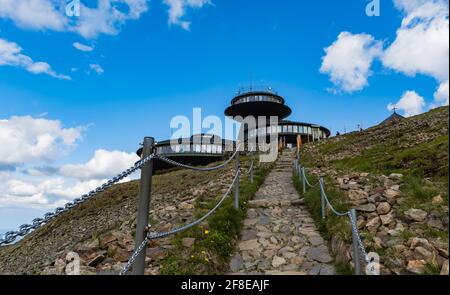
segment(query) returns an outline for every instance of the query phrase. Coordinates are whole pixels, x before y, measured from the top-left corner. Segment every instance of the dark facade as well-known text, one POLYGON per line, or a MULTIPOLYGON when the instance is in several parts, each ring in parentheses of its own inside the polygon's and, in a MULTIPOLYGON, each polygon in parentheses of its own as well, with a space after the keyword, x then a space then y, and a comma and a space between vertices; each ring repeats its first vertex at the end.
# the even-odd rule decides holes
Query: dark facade
MULTIPOLYGON (((171 159, 184 164, 193 165, 205 165, 222 160, 225 153, 234 149, 235 141, 225 140, 216 135, 206 134, 198 134, 200 135, 195 135, 189 138, 181 138, 177 140, 168 140, 157 142, 155 146, 156 152, 157 154, 171 159)), ((173 168, 171 165, 158 159, 154 159, 154 169, 155 171, 173 168)), ((141 156, 142 152, 142 148, 137 151, 137 155, 141 156)))

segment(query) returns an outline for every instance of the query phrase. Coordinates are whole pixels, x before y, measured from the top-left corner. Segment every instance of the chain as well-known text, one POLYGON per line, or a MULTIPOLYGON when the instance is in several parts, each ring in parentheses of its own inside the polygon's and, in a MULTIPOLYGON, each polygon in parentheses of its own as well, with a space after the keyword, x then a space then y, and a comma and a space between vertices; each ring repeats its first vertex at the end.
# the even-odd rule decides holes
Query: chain
POLYGON ((364 245, 360 236, 356 222, 350 212, 348 212, 348 216, 349 216, 352 229, 352 230, 355 234, 359 248, 364 257, 364 260, 367 262, 365 263, 370 263, 370 260, 366 251, 364 245))
POLYGON ((248 176, 252 171, 254 166, 254 162, 252 161, 250 166, 247 172, 246 173, 248 176))
POLYGON ((9 231, 5 234, 3 238, 0 238, 0 246, 13 243, 18 237, 22 237, 26 235, 31 231, 36 229, 47 223, 58 216, 68 211, 74 207, 87 201, 98 194, 108 189, 118 182, 122 180, 130 175, 154 158, 154 155, 150 155, 134 164, 133 166, 107 181, 107 182, 79 198, 77 198, 61 207, 56 208, 54 212, 50 212, 45 214, 43 218, 37 218, 33 220, 31 224, 25 224, 21 225, 17 231, 9 231))
MULTIPOLYGON (((318 183, 320 186, 321 193, 326 202, 331 209, 335 214, 339 216, 343 216, 348 215, 348 216, 350 220, 352 231, 357 239, 358 247, 360 251, 363 255, 366 262, 366 263, 370 263, 370 260, 365 248, 358 230, 357 223, 354 219, 350 211, 345 212, 340 212, 334 209, 334 208, 331 204, 325 192, 324 186, 321 180, 318 183)), ((308 186, 313 187, 309 182, 307 178, 306 177, 305 173, 302 173, 305 180, 308 186)), ((317 184, 313 185, 316 186, 317 184)))
POLYGON ((331 204, 326 194, 322 181, 319 181, 321 193, 325 200, 328 205, 332 211, 332 212, 338 216, 344 216, 349 214, 349 211, 345 212, 340 212, 335 209, 331 204))
POLYGON ((127 263, 120 272, 119 275, 123 275, 126 274, 142 251, 145 249, 146 245, 149 241, 148 235, 135 251, 132 255, 127 263))
POLYGON ((223 163, 217 166, 213 167, 204 167, 206 168, 196 167, 180 163, 160 155, 156 155, 156 159, 157 158, 167 163, 177 167, 193 170, 198 171, 212 171, 224 168, 225 166, 233 160, 239 151, 240 145, 238 145, 234 153, 230 158, 223 163))
POLYGON ((144 240, 135 251, 132 255, 127 263, 123 268, 119 274, 122 275, 127 273, 139 255, 145 248, 148 241, 167 237, 179 233, 188 229, 204 221, 216 211, 221 206, 224 201, 230 194, 235 184, 239 179, 240 171, 238 170, 231 184, 220 200, 214 208, 213 208, 207 213, 202 217, 198 219, 193 222, 179 228, 170 231, 158 233, 149 233, 144 240))
POLYGON ((311 185, 310 182, 309 183, 307 176, 306 178, 306 173, 302 173, 306 183, 310 188, 317 187, 315 186, 319 185, 319 182, 318 182, 313 185, 311 185))

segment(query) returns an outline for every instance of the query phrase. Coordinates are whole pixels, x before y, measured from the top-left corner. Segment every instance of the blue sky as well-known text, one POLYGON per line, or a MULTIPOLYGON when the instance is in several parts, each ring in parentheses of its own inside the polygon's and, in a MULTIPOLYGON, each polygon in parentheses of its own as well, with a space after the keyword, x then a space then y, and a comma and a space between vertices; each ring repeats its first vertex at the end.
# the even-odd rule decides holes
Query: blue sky
MULTIPOLYGON (((222 115, 236 90, 251 83, 269 85, 278 90, 294 111, 289 119, 322 124, 333 131, 355 130, 358 123, 365 127, 373 126, 391 114, 387 105, 396 106, 407 115, 414 115, 437 105, 448 104, 448 13, 443 15, 442 6, 448 8, 448 1, 394 0, 380 0, 380 17, 366 16, 366 0, 333 1, 189 0, 135 0, 127 2, 120 0, 101 0, 114 4, 126 17, 113 19, 104 14, 105 23, 84 19, 85 6, 91 9, 97 8, 98 0, 82 0, 81 17, 65 17, 61 0, 39 0, 35 10, 20 16, 8 0, 0 0, 0 120, 12 129, 11 118, 31 116, 31 120, 43 119, 60 123, 59 129, 74 128, 80 132, 63 143, 52 143, 54 157, 46 158, 40 154, 29 162, 23 159, 0 160, 0 167, 9 167, 0 174, 0 223, 0 229, 8 229, 27 221, 56 204, 53 199, 66 201, 74 196, 61 196, 48 190, 24 189, 25 184, 37 187, 49 179, 62 179, 61 189, 72 190, 73 186, 88 180, 76 173, 39 174, 37 180, 22 171, 44 166, 58 169, 71 163, 87 170, 97 150, 120 151, 124 165, 133 160, 131 156, 144 136, 154 136, 158 140, 167 139, 171 135, 170 120, 177 115, 191 116, 193 107, 201 107, 204 115, 222 115), (409 41, 398 37, 407 32, 417 34, 416 41, 429 40, 436 42, 425 48, 418 42, 416 55, 403 54, 409 41), (50 4, 52 14, 42 17, 37 10, 50 4), (443 39, 431 37, 429 27, 435 28, 443 39), (91 51, 82 51, 72 46, 76 41, 91 51), (11 189, 13 180, 20 181, 20 189, 11 189), (22 50, 11 53, 11 44, 19 45, 22 50), (28 196, 32 204, 16 200, 28 196), (416 17, 415 22, 405 23, 409 16, 416 17), (138 10, 134 16, 129 10, 132 6, 138 10), (101 31, 99 25, 111 26, 101 31)), ((99 171, 89 174, 100 183, 108 175, 99 171)), ((26 137, 27 144, 37 144, 35 139, 26 137)), ((25 5, 31 0, 17 0, 25 5)))

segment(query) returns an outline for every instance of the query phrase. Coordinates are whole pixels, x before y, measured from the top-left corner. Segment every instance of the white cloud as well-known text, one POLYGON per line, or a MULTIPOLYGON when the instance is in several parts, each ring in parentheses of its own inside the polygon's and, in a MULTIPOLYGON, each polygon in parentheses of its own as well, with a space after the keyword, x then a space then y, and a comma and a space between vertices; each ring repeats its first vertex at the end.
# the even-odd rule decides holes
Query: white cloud
POLYGON ((104 69, 98 64, 90 64, 89 66, 90 70, 91 70, 98 74, 99 75, 103 74, 104 73, 104 69))
POLYGON ((0 196, 0 208, 14 208, 53 209, 66 203, 75 198, 83 195, 101 185, 106 180, 96 180, 78 181, 74 182, 69 179, 60 177, 46 178, 30 178, 24 177, 16 173, 11 173, 0 185, 0 191, 2 192, 0 196))
POLYGON ((449 105, 449 81, 448 81, 441 83, 438 88, 434 94, 434 103, 432 104, 432 108, 442 106, 449 105))
POLYGON ((34 62, 33 59, 26 55, 22 54, 23 49, 16 43, 0 38, 0 66, 10 66, 23 68, 29 72, 36 74, 46 74, 59 79, 69 80, 72 79, 68 76, 56 73, 47 62, 34 62))
POLYGON ((89 7, 80 2, 80 17, 70 18, 65 15, 65 6, 67 2, 59 0, 0 0, 0 18, 10 19, 20 28, 39 30, 72 31, 77 33, 86 38, 94 38, 101 34, 116 35, 119 31, 122 25, 129 20, 135 20, 140 18, 142 14, 148 10, 148 4, 149 0, 96 0, 96 7, 89 7))
POLYGON ((395 107, 396 108, 403 111, 404 112, 404 116, 408 117, 420 114, 424 111, 425 103, 425 101, 423 97, 418 94, 414 91, 406 91, 402 96, 400 100, 396 103, 395 104, 391 103, 388 106, 388 110, 392 111, 395 107))
POLYGON ((129 168, 139 159, 136 154, 117 151, 109 151, 101 149, 96 151, 94 157, 86 163, 82 164, 71 164, 65 165, 60 168, 60 174, 67 177, 71 177, 81 179, 103 179, 113 175, 115 175, 129 168))
POLYGON ((370 68, 374 59, 382 54, 382 43, 374 39, 371 35, 365 34, 352 34, 348 32, 341 32, 337 39, 332 45, 325 49, 326 54, 322 59, 322 64, 320 70, 321 73, 325 73, 329 75, 331 80, 335 86, 344 91, 349 92, 357 91, 363 89, 368 83, 368 78, 371 73, 370 68))
POLYGON ((74 47, 79 50, 85 52, 90 52, 94 50, 94 47, 92 46, 86 45, 78 42, 74 42, 76 43, 73 43, 73 47, 74 47))
POLYGON ((164 0, 164 3, 169 6, 169 25, 177 25, 181 26, 184 30, 190 30, 191 21, 182 20, 186 13, 186 10, 189 8, 199 9, 206 5, 210 5, 212 0, 164 0))
POLYGON ((395 0, 396 6, 404 12, 405 16, 400 27, 397 31, 396 40, 385 50, 382 60, 384 66, 403 73, 409 76, 414 76, 420 74, 431 76, 441 82, 449 79, 449 34, 448 3, 445 1, 434 0, 430 1, 417 1, 395 0))
POLYGON ((52 0, 0 0, 0 18, 10 19, 19 27, 28 29, 41 30, 49 29, 57 31, 61 31, 64 30, 67 24, 67 20, 58 7, 58 1, 52 0))
MULTIPOLYGON (((62 141, 68 144, 73 144, 78 138, 78 132, 60 127, 58 121, 50 122, 41 121, 30 125, 24 124, 12 124, 23 126, 19 128, 11 128, 9 120, 5 126, 5 121, 0 121, 0 142, 7 142, 11 149, 5 149, 4 145, 0 146, 0 158, 8 163, 26 162, 25 169, 19 169, 11 171, 0 170, 0 208, 14 208, 48 210, 53 209, 87 193, 103 184, 112 177, 133 166, 139 158, 136 154, 117 151, 97 150, 91 159, 85 163, 79 164, 67 164, 57 168, 49 166, 37 166, 43 163, 47 163, 49 156, 53 154, 52 148, 48 149, 44 157, 41 152, 36 154, 30 144, 31 138, 40 137, 35 135, 30 136, 24 133, 43 133, 36 130, 46 129, 54 137, 60 136, 62 141), (31 153, 34 158, 30 165, 29 157, 31 153), (28 154, 23 154, 28 149, 28 154), (16 159, 21 155, 21 159, 16 159)), ((136 178, 137 172, 120 182, 129 181, 136 178)))
POLYGON ((56 159, 62 155, 69 149, 82 139, 82 127, 68 128, 64 128, 59 120, 50 120, 42 118, 33 118, 29 116, 16 116, 5 120, 0 120, 0 143, 0 166, 17 166, 25 163, 48 162, 56 159))
POLYGON ((148 0, 98 0, 97 7, 91 8, 81 4, 81 11, 80 16, 75 26, 70 29, 75 31, 86 38, 94 38, 101 34, 114 35, 118 34, 120 28, 126 21, 139 19, 142 14, 148 10, 148 0), (118 4, 126 4, 127 8, 127 11, 119 9, 118 4))

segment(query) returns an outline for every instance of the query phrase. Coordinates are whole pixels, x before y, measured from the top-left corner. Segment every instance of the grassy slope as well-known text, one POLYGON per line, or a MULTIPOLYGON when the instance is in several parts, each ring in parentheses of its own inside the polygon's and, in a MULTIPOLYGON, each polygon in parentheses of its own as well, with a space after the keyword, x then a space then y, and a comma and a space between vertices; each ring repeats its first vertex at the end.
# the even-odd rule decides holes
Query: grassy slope
MULTIPOLYGON (((448 129, 449 125, 448 112, 448 107, 443 107, 415 117, 409 118, 400 123, 376 126, 361 133, 354 133, 330 139, 326 141, 310 145, 305 145, 302 149, 302 163, 308 167, 322 167, 330 166, 343 174, 354 171, 388 175, 392 173, 401 173, 405 175, 403 184, 401 188, 405 196, 405 200, 399 208, 401 213, 410 208, 419 208, 435 214, 443 218, 448 215, 448 162, 449 144, 448 129), (440 206, 431 205, 431 198, 439 194, 444 198, 444 204, 440 206)), ((320 193, 318 189, 311 189, 304 195, 312 214, 322 232, 328 238, 336 234, 345 241, 350 242, 349 230, 347 222, 331 214, 325 222, 320 217, 320 193)), ((350 205, 347 197, 340 191, 333 188, 331 179, 325 179, 327 184, 327 194, 335 207, 339 210, 345 211, 350 205)), ((448 231, 440 231, 430 228, 424 228, 426 238, 439 238, 448 242, 448 231)), ((401 236, 405 241, 415 234, 406 230, 401 236)), ((294 173, 294 181, 297 188, 301 192, 301 184, 294 173)), ((348 266, 338 266, 345 274, 348 270, 348 266)))
POLYGON ((429 177, 436 181, 446 183, 448 188, 448 167, 449 129, 448 107, 442 107, 421 115, 409 118, 397 124, 378 125, 361 133, 353 133, 329 140, 318 144, 317 154, 325 156, 309 159, 310 164, 320 165, 325 161, 337 168, 382 174, 399 173, 421 177, 429 177))

